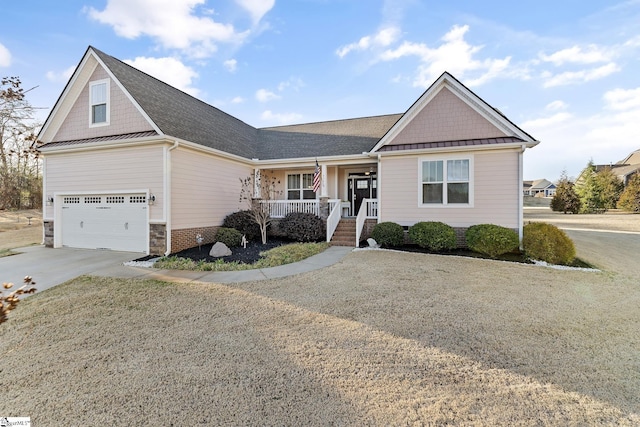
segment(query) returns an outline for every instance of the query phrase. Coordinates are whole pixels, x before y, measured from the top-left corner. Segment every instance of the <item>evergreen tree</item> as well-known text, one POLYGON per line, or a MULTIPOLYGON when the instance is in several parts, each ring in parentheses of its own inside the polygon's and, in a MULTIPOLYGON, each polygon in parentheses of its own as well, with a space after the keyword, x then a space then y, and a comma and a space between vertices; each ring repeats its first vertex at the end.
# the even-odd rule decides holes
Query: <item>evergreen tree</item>
POLYGON ((622 209, 629 212, 640 213, 640 174, 637 173, 632 176, 624 190, 621 195, 617 205, 619 209, 622 209))
POLYGON ((565 213, 569 212, 574 214, 580 212, 580 199, 574 188, 574 183, 568 179, 566 171, 563 171, 556 187, 556 192, 551 201, 551 210, 565 213))

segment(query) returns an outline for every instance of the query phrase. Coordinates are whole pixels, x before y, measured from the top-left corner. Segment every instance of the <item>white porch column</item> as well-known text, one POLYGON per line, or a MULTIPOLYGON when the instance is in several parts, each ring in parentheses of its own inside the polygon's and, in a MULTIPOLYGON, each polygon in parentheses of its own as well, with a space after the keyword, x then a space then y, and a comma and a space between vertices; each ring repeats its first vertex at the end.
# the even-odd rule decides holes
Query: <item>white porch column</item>
POLYGON ((254 169, 254 198, 258 199, 262 198, 261 189, 261 176, 260 169, 254 169))
POLYGON ((327 168, 326 164, 322 164, 321 167, 321 188, 320 197, 328 197, 327 180, 327 168))

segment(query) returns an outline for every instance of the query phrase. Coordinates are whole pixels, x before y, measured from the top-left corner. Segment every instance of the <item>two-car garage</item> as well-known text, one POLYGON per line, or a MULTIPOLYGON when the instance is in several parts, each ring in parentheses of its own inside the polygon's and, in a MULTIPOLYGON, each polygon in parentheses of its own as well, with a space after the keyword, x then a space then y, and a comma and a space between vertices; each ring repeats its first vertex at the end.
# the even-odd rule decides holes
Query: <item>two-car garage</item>
POLYGON ((56 198, 59 203, 59 227, 56 231, 56 235, 60 236, 59 246, 94 249, 106 249, 118 251, 143 252, 148 252, 149 232, 149 219, 147 197, 145 193, 129 193, 127 194, 82 194, 60 195, 56 198))

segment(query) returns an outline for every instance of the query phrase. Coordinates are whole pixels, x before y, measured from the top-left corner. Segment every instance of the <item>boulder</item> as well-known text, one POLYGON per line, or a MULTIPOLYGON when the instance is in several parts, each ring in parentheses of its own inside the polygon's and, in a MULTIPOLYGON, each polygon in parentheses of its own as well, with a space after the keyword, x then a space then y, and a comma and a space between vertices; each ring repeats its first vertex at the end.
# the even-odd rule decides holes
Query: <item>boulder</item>
POLYGON ((224 243, 220 242, 216 242, 213 246, 209 254, 212 257, 222 257, 232 255, 232 252, 224 243))
POLYGON ((379 248, 380 246, 376 241, 376 240, 372 238, 368 238, 367 241, 368 244, 370 248, 379 248))

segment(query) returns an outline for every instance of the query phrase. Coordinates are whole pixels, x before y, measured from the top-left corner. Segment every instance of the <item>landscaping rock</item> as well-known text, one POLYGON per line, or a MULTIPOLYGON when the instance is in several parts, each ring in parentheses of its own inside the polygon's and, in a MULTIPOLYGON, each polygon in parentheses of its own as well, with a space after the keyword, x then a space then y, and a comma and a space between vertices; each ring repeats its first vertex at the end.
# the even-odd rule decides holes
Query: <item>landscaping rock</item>
POLYGON ((232 255, 232 252, 224 243, 220 242, 216 242, 212 247, 209 254, 211 257, 215 257, 217 258, 232 255))
POLYGON ((367 241, 368 244, 370 248, 379 248, 380 246, 376 241, 376 240, 372 238, 368 238, 367 241))

